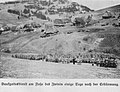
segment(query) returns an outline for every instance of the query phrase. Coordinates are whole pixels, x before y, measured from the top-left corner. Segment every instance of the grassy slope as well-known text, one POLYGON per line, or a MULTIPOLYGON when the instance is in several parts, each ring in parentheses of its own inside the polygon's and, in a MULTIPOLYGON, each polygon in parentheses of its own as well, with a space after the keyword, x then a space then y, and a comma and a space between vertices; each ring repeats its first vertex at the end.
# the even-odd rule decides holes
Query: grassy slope
POLYGON ((2 45, 2 46, 6 47, 4 46, 10 46, 8 47, 12 48, 12 52, 28 52, 45 53, 54 53, 52 54, 57 53, 66 54, 70 52, 81 52, 81 51, 85 52, 90 49, 94 49, 93 48, 98 46, 93 43, 97 40, 95 36, 94 38, 94 35, 91 35, 92 39, 90 38, 88 39, 91 39, 87 41, 83 41, 83 38, 88 36, 88 35, 84 33, 80 33, 74 32, 76 33, 68 34, 59 34, 55 36, 53 36, 46 38, 40 38, 40 33, 35 33, 27 34, 24 36, 19 36, 16 40, 16 38, 11 39, 13 40, 9 40, 2 45), (84 48, 86 48, 86 51, 83 51, 84 48), (93 41, 90 41, 91 40, 93 41))
POLYGON ((20 20, 17 19, 18 15, 8 13, 7 11, 8 9, 12 9, 23 10, 24 8, 25 7, 21 4, 15 4, 17 5, 10 4, 12 5, 0 5, 0 7, 2 10, 0 12, 0 24, 4 24, 2 23, 8 24, 19 25, 17 24, 24 23, 26 21, 28 20, 24 18, 20 20))
POLYGON ((119 32, 120 28, 109 27, 105 29, 108 29, 104 32, 102 32, 98 33, 98 37, 103 38, 104 38, 103 42, 102 40, 99 46, 100 50, 99 48, 99 51, 103 51, 103 52, 115 54, 119 56, 120 56, 120 52, 119 54, 120 50, 119 47, 120 49, 120 30, 119 32))

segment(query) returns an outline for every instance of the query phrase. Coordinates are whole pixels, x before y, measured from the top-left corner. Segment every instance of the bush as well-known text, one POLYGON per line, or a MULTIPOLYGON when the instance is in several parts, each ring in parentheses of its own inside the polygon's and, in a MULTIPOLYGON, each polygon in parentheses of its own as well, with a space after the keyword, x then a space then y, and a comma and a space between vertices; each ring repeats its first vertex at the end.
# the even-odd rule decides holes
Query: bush
POLYGON ((16 10, 8 9, 8 13, 11 13, 15 14, 20 15, 20 12, 16 10))
POLYGON ((26 14, 30 13, 30 10, 28 9, 24 9, 23 13, 26 14))

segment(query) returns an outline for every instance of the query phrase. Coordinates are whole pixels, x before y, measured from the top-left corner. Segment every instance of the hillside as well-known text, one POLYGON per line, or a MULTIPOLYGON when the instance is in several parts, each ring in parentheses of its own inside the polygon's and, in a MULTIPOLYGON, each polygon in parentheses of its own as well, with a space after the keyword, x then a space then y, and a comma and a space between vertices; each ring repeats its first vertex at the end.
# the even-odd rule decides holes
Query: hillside
MULTIPOLYGON (((94 31, 98 30, 98 32, 95 33, 95 35, 99 34, 99 30, 100 31, 103 31, 104 35, 104 30, 107 30, 108 33, 109 31, 108 27, 109 28, 115 22, 117 22, 117 19, 113 18, 107 19, 101 19, 103 14, 105 10, 110 10, 110 8, 112 13, 112 10, 119 10, 119 5, 104 9, 89 13, 89 11, 91 11, 88 7, 81 5, 75 2, 68 2, 68 0, 64 1, 60 0, 54 0, 52 4, 50 1, 51 5, 56 5, 53 9, 55 8, 56 10, 58 7, 58 5, 66 5, 66 3, 72 5, 74 6, 72 7, 79 7, 79 9, 82 8, 82 11, 86 11, 88 13, 82 14, 75 14, 79 17, 82 16, 83 20, 83 22, 88 20, 84 20, 87 19, 92 13, 92 19, 89 20, 90 21, 88 25, 88 28, 85 28, 85 30, 90 31, 94 31), (89 29, 89 27, 90 27, 92 28, 89 29), (108 24, 107 26, 105 25, 108 24), (104 25, 106 26, 101 26, 104 25), (93 29, 96 28, 95 30, 93 29), (102 10, 102 14, 101 12, 102 10)), ((57 48, 56 46, 56 42, 58 46, 61 45, 61 47, 60 49, 66 52, 66 49, 63 48, 68 47, 69 47, 70 44, 70 48, 67 48, 71 50, 74 48, 74 47, 75 46, 71 47, 71 42, 66 43, 67 37, 68 38, 72 38, 71 40, 77 39, 78 38, 73 38, 78 36, 78 33, 73 33, 71 34, 61 35, 63 34, 58 35, 58 34, 52 37, 45 39, 54 39, 47 42, 45 41, 48 44, 45 44, 42 46, 42 43, 35 46, 30 45, 34 42, 36 45, 38 41, 39 42, 43 41, 44 44, 44 40, 43 38, 41 41, 41 38, 36 40, 35 43, 33 37, 35 36, 34 34, 32 39, 31 37, 29 40, 23 37, 22 39, 26 39, 26 41, 22 43, 24 44, 22 45, 21 40, 17 39, 17 42, 20 43, 21 44, 19 47, 19 44, 14 44, 16 41, 11 43, 10 44, 11 40, 10 39, 9 45, 7 44, 5 45, 11 46, 10 47, 11 49, 14 48, 13 52, 20 51, 15 48, 23 48, 25 49, 21 50, 27 52, 28 50, 26 51, 25 48, 30 48, 32 50, 33 48, 33 51, 38 50, 38 52, 43 53, 43 51, 50 51, 47 49, 51 48, 52 49, 57 48), (50 43, 54 43, 53 48, 49 47, 52 44, 50 43), (61 40, 57 42, 55 40, 57 38, 61 40), (40 46, 45 47, 47 48, 41 48, 40 46), (62 43, 62 41, 64 45, 59 44, 60 43, 62 43), (28 44, 25 42, 30 42, 28 44), (60 38, 64 38, 63 40, 60 38), (41 52, 39 51, 44 50, 41 52), (24 43, 25 43, 26 43, 25 46, 24 43), (64 40, 65 38, 66 40, 64 40), (65 43, 63 42, 65 41, 65 43), (66 45, 67 44, 69 45, 66 45)), ((3 24, 7 24, 18 25, 24 23, 26 24, 29 23, 29 20, 33 22, 37 21, 36 20, 41 24, 42 21, 38 21, 38 19, 39 18, 33 18, 33 16, 35 17, 35 15, 29 16, 31 17, 18 19, 18 15, 10 13, 7 12, 7 9, 12 8, 10 9, 15 9, 15 10, 20 8, 20 6, 23 11, 24 9, 24 3, 23 5, 19 3, 20 4, 14 5, 9 5, 11 6, 6 5, 7 8, 0 11, 1 12, 0 17, 1 21, 0 23, 3 24), (30 20, 31 19, 33 20, 30 20)), ((61 34, 62 32, 65 33, 70 31, 71 30, 79 31, 79 27, 75 27, 67 26, 69 27, 57 28, 57 30, 59 30, 61 34)), ((88 44, 83 41, 82 42, 80 48, 88 48, 86 49, 93 47, 92 50, 96 48, 97 48, 93 43, 89 44, 88 44)), ((103 46, 102 43, 103 45, 106 41, 107 40, 103 40, 103 42, 101 42, 99 46, 102 47, 100 46, 105 47, 105 45, 103 46)), ((50 18, 49 16, 55 15, 57 15, 56 13, 51 15, 49 14, 43 14, 46 16, 50 18)), ((37 10, 38 8, 36 10, 40 12, 38 15, 41 16, 41 10, 37 10)), ((84 35, 83 33, 81 34, 86 36, 89 35, 85 33, 84 35)), ((36 3, 42 4, 40 1, 36 3)), ((49 8, 48 8, 48 10, 50 9, 51 12, 52 8, 49 8)), ((30 2, 31 2, 35 3, 35 2, 31 0, 30 2)), ((109 39, 104 36, 104 37, 102 38, 109 39)), ((61 19, 61 16, 58 16, 58 18, 60 17, 61 19)), ((113 30, 114 32, 114 28, 112 26, 113 30)), ((75 51, 79 51, 77 50, 79 49, 75 50, 75 51)), ((119 30, 119 27, 118 29, 115 30, 119 30)), ((75 18, 77 17, 75 16, 74 16, 75 18)), ((96 38, 95 36, 94 40, 96 38)), ((118 40, 116 37, 115 41, 116 39, 118 40)), ((54 16, 52 17, 55 18, 54 16)), ((92 35, 91 33, 90 36, 92 35)), ((82 39, 84 38, 79 38, 82 39)), ((66 7, 68 7, 67 5, 66 7)), ((71 12, 70 10, 69 12, 71 12)), ((47 19, 46 21, 48 21, 47 19)), ((32 35, 32 33, 30 34, 32 35)), ((115 36, 117 37, 119 36, 115 36)), ((13 39, 15 39, 14 37, 13 39)), ((8 39, 7 43, 8 41, 9 41, 8 39)), ((5 41, 4 43, 6 43, 5 41)), ((74 44, 73 42, 72 44, 74 44)), ((116 42, 115 44, 117 44, 116 42)), ((117 46, 119 46, 118 44, 117 46)), ((75 47, 77 48, 79 47, 75 47)), ((88 49, 87 51, 89 51, 88 49)), ((25 4, 26 6, 26 3, 25 4)), ((58 10, 59 12, 59 9, 58 10)), ((36 14, 37 16, 37 13, 36 14)), ((26 36, 27 38, 27 35, 26 36)), ((74 51, 74 49, 73 50, 74 51)))
POLYGON ((120 12, 120 5, 117 5, 113 6, 106 8, 95 11, 97 12, 103 12, 107 11, 116 12, 120 12))
POLYGON ((48 1, 44 0, 25 0, 25 2, 21 2, 17 3, 12 2, 0 5, 0 52, 1 56, 0 65, 0 77, 3 78, 79 78, 120 78, 119 65, 120 67, 120 22, 120 12, 119 14, 120 7, 119 5, 95 11, 92 10, 86 6, 78 4, 77 2, 71 2, 67 0, 52 0, 48 1))

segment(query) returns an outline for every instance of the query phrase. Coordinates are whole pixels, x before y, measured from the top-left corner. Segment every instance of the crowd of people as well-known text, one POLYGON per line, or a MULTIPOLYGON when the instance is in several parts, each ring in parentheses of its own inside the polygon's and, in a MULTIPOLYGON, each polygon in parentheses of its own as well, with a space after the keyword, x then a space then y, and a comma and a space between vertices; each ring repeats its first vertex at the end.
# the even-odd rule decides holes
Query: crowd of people
POLYGON ((96 57, 92 58, 94 57, 90 58, 85 58, 84 55, 74 56, 70 55, 72 56, 69 55, 69 56, 64 55, 60 56, 50 55, 52 54, 48 55, 30 55, 26 54, 28 55, 20 54, 15 54, 13 55, 12 56, 12 57, 17 58, 23 59, 34 60, 39 60, 47 62, 62 63, 67 64, 71 63, 75 65, 76 64, 81 65, 83 63, 88 63, 92 65, 92 66, 107 67, 116 68, 117 66, 118 59, 114 57, 109 56, 111 57, 96 57))

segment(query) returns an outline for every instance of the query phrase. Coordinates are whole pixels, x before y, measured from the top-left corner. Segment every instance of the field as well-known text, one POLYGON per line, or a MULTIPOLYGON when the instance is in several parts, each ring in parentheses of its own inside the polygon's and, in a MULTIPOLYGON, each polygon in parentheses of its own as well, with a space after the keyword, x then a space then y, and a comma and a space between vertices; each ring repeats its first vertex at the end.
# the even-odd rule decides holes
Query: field
POLYGON ((3 65, 0 72, 3 73, 0 76, 2 78, 34 78, 57 79, 61 79, 59 78, 66 79, 95 79, 99 79, 108 78, 106 79, 120 78, 120 71, 119 69, 105 68, 94 66, 93 66, 90 64, 75 65, 71 64, 52 63, 49 62, 39 61, 30 60, 16 59, 9 57, 2 57, 1 60, 2 60, 1 62, 3 65))

